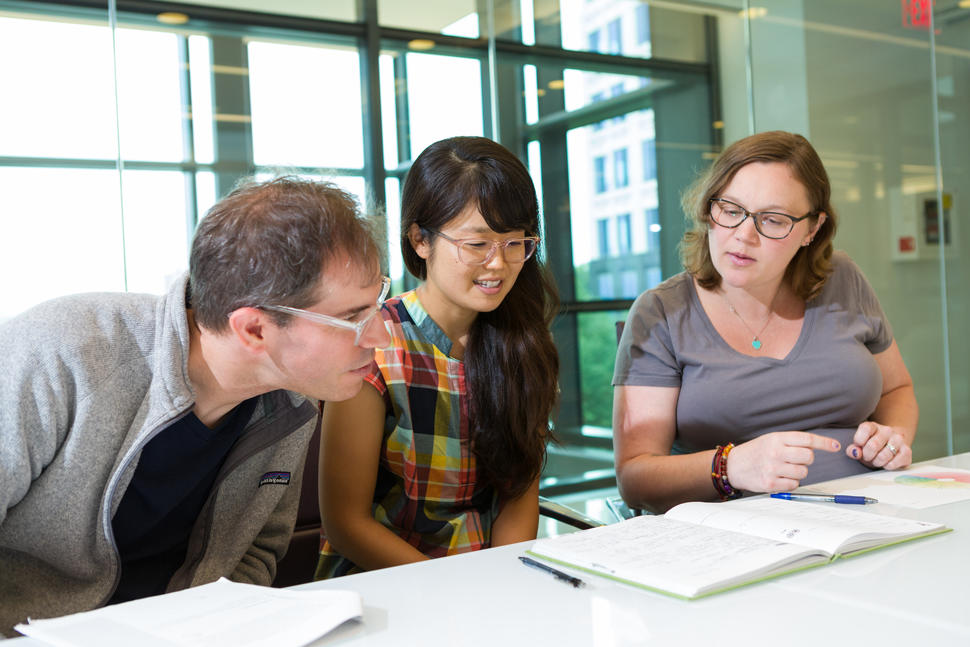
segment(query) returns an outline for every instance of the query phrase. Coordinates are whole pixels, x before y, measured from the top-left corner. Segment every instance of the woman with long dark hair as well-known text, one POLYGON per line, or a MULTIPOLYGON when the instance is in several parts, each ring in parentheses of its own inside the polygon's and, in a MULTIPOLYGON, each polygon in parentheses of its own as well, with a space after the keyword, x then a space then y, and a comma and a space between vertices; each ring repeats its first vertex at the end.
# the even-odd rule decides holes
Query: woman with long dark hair
POLYGON ((423 281, 418 288, 387 301, 382 314, 393 338, 390 347, 377 351, 376 361, 359 396, 346 402, 327 403, 322 423, 320 498, 325 540, 316 576, 321 579, 535 538, 538 524, 538 481, 550 432, 549 418, 557 397, 558 355, 548 328, 559 304, 554 285, 536 253, 540 240, 536 192, 526 168, 509 150, 483 137, 455 137, 432 144, 414 161, 405 182, 402 199, 401 246, 407 270, 423 281))

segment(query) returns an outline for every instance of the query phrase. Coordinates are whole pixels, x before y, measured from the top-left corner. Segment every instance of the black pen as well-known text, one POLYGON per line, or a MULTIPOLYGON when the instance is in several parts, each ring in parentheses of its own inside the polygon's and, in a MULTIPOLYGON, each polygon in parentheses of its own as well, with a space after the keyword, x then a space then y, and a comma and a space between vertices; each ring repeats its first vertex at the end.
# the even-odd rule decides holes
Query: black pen
POLYGON ((581 579, 570 575, 540 562, 525 556, 519 556, 519 558, 525 565, 533 567, 551 574, 558 579, 568 583, 577 588, 585 586, 585 582, 581 579))

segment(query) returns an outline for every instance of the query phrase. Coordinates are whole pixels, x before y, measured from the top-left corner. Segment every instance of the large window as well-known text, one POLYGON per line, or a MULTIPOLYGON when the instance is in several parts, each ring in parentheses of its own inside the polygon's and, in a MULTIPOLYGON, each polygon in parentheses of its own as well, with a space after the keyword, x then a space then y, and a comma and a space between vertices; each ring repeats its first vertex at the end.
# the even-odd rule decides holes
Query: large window
MULTIPOLYGON (((705 58, 657 59, 650 40, 652 8, 636 0, 563 0, 536 13, 532 1, 495 5, 498 30, 488 42, 488 2, 459 2, 419 5, 381 0, 375 4, 347 2, 270 5, 253 0, 242 3, 119 3, 119 14, 51 2, 0 2, 0 155, 1 205, 0 272, 13 277, 0 309, 2 319, 55 295, 92 290, 162 291, 186 268, 191 233, 208 208, 241 178, 286 172, 332 180, 355 195, 366 210, 381 215, 395 293, 415 285, 400 256, 400 190, 411 161, 431 142, 453 135, 486 135, 503 143, 529 164, 543 211, 543 255, 559 284, 564 310, 553 327, 562 360, 562 404, 556 420, 557 435, 567 443, 609 445, 612 364, 616 345, 615 327, 634 297, 672 271, 671 250, 682 226, 672 187, 701 166, 713 145, 710 80, 715 73, 705 58), (156 8, 184 14, 182 23, 158 20, 156 8), (665 188, 653 170, 662 165, 672 185, 665 188), (196 18, 197 4, 210 5, 196 18)), ((685 19, 695 30, 707 20, 695 12, 685 19)))
POLYGON ((554 327, 562 365, 557 434, 567 442, 608 445, 615 321, 623 319, 633 297, 680 270, 676 249, 684 227, 679 195, 725 143, 756 131, 780 128, 810 134, 828 169, 841 218, 836 245, 849 251, 875 286, 914 379, 921 406, 920 458, 970 446, 970 434, 953 435, 970 419, 969 362, 957 340, 970 310, 958 279, 966 274, 966 165, 970 9, 955 1, 934 3, 934 31, 900 24, 899 3, 826 0, 791 2, 596 0, 515 0, 270 2, 263 0, 117 1, 118 13, 109 17, 108 2, 0 1, 0 271, 7 279, 0 320, 58 294, 92 290, 161 291, 186 266, 188 242, 201 214, 242 176, 286 171, 336 180, 383 217, 395 292, 414 285, 399 257, 399 191, 411 160, 430 142, 449 135, 482 134, 500 141, 529 163, 543 211, 543 254, 559 285, 564 308, 554 327), (933 202, 951 206, 943 245, 925 235, 933 202), (853 56, 861 46, 874 55, 853 56))

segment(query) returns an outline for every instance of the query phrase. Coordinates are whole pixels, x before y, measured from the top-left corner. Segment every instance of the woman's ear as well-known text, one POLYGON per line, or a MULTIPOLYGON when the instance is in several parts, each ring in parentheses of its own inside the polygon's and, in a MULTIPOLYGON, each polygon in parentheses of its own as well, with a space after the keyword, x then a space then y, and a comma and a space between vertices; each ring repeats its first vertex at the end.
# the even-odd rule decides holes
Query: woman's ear
POLYGON ((420 258, 427 260, 431 253, 431 246, 427 238, 422 232, 421 228, 416 223, 412 223, 408 230, 408 238, 412 247, 420 258))
POLYGON ((821 227, 827 219, 827 214, 822 212, 818 214, 816 222, 812 228, 809 233, 803 241, 802 246, 808 246, 812 241, 821 227))

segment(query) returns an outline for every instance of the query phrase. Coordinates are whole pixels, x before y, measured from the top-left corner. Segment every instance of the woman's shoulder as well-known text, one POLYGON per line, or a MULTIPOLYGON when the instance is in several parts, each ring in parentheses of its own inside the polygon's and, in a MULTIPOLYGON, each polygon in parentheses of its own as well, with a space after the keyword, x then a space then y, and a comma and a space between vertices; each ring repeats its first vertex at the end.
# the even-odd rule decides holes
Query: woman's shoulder
POLYGON ((389 299, 384 303, 382 314, 391 336, 391 343, 377 355, 393 355, 399 358, 403 355, 422 355, 433 356, 439 353, 448 357, 452 344, 448 337, 427 313, 420 301, 414 289, 389 299))
POLYGON ((405 301, 415 292, 412 290, 396 296, 388 298, 383 304, 382 309, 382 316, 386 321, 394 323, 399 323, 412 320, 405 301))
POLYGON ((833 274, 837 272, 845 273, 860 272, 859 268, 846 251, 837 249, 832 252, 831 261, 833 269, 833 274))
POLYGON ((693 281, 690 275, 684 271, 669 278, 638 296, 634 303, 633 308, 639 311, 649 311, 663 312, 678 309, 690 301, 693 288, 693 281))
POLYGON ((843 250, 834 250, 831 259, 832 270, 827 279, 821 295, 839 295, 856 290, 860 287, 869 285, 862 271, 852 258, 843 250))

